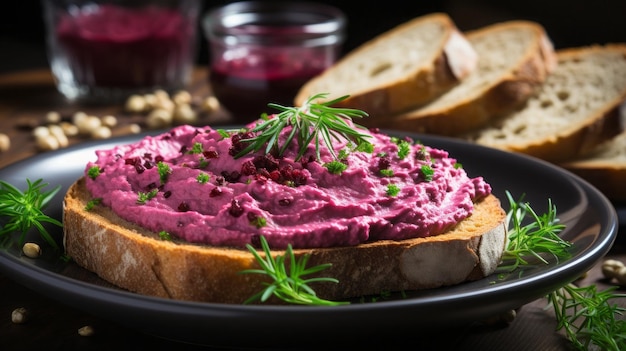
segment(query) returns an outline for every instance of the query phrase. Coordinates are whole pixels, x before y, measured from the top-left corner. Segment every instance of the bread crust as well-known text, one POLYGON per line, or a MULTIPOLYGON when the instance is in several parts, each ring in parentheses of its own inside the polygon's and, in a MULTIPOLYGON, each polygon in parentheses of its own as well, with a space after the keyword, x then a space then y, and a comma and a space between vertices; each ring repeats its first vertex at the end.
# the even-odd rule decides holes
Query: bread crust
MULTIPOLYGON (((559 130, 545 135, 537 136, 533 133, 532 138, 522 138, 508 142, 504 142, 498 138, 484 139, 477 137, 483 131, 479 128, 461 138, 476 142, 485 146, 493 147, 508 151, 522 153, 555 163, 564 163, 574 159, 584 157, 594 150, 597 146, 619 135, 624 129, 623 105, 626 100, 626 86, 619 82, 618 91, 609 98, 603 98, 601 106, 595 107, 584 115, 584 119, 570 121, 559 130)), ((556 54, 561 68, 565 62, 585 61, 585 57, 592 57, 596 55, 614 55, 622 61, 626 58, 626 44, 605 44, 571 48, 558 50, 556 54)), ((491 129, 497 129, 506 123, 509 114, 495 120, 491 129)), ((544 103, 542 92, 538 92, 537 98, 533 97, 530 101, 544 103)), ((569 112, 561 112, 557 117, 566 121, 569 117, 569 112)), ((538 109, 535 113, 528 113, 529 117, 544 116, 538 109)), ((514 111, 510 116, 516 117, 515 113, 527 111, 525 106, 521 109, 514 111)), ((580 106, 585 106, 585 101, 580 101, 580 106)), ((570 72, 569 74, 575 77, 576 72, 570 72)), ((604 78, 608 80, 608 75, 604 78)), ((549 80, 544 84, 549 84, 549 80)))
MULTIPOLYGON (((245 249, 221 248, 160 240, 158 235, 119 218, 108 208, 97 206, 90 211, 84 209, 91 198, 85 186, 85 178, 80 178, 69 189, 64 199, 64 241, 67 254, 78 264, 118 287, 141 294, 173 299, 222 303, 241 303, 263 288, 264 276, 255 274, 238 274, 243 270, 258 267, 252 255, 245 249)), ((310 254, 309 265, 331 263, 332 267, 320 274, 338 279, 339 283, 317 283, 314 287, 319 296, 328 299, 344 299, 390 291, 434 288, 482 278, 492 273, 499 263, 506 241, 505 214, 497 197, 490 195, 476 204, 473 214, 447 233, 437 236, 398 241, 387 240, 363 244, 356 247, 343 247, 319 249, 294 249, 296 257, 306 254, 310 254)), ((285 251, 272 251, 282 255, 285 251)))
POLYGON ((358 89, 350 92, 348 98, 336 104, 337 107, 344 107, 360 109, 368 112, 369 116, 385 116, 398 113, 431 101, 456 85, 475 69, 477 57, 473 49, 467 40, 447 14, 443 13, 434 13, 419 17, 398 26, 365 43, 348 54, 324 72, 303 85, 298 92, 294 100, 295 106, 302 106, 310 96, 320 93, 329 93, 328 101, 343 95, 327 91, 319 91, 320 83, 327 83, 335 81, 335 72, 342 67, 353 65, 355 58, 365 55, 366 51, 382 42, 393 40, 394 36, 400 35, 404 32, 413 30, 428 22, 438 23, 444 29, 437 49, 434 55, 422 61, 416 63, 404 77, 391 81, 386 81, 379 84, 365 84, 358 89))
MULTIPOLYGON (((552 45, 543 27, 536 23, 528 21, 509 21, 491 25, 465 33, 470 42, 481 38, 488 37, 502 31, 529 31, 535 38, 516 62, 512 62, 508 70, 494 80, 484 82, 478 91, 468 92, 452 104, 438 107, 432 107, 428 105, 390 117, 365 121, 370 126, 377 125, 386 128, 402 129, 416 132, 450 136, 455 136, 485 125, 490 121, 498 117, 506 114, 522 106, 536 91, 556 65, 556 56, 552 45)), ((477 68, 472 74, 482 75, 481 70, 477 68)))
MULTIPOLYGON (((610 199, 614 201, 626 201, 626 186, 623 185, 626 178, 626 130, 619 135, 601 144, 586 156, 568 160, 559 164, 562 167, 576 174, 589 182, 601 191, 610 199)), ((626 102, 624 102, 621 109, 626 113, 626 102)), ((626 114, 624 120, 626 123, 626 114)))

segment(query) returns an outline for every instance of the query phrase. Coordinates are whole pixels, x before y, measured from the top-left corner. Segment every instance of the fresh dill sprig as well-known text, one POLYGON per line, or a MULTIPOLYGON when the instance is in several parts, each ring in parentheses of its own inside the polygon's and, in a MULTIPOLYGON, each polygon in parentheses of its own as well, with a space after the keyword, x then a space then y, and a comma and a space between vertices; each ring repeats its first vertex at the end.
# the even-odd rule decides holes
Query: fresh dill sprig
POLYGON ((302 256, 297 260, 290 244, 282 255, 272 256, 269 246, 264 236, 260 236, 261 246, 265 255, 264 259, 251 244, 245 245, 253 255, 262 269, 252 269, 241 271, 241 273, 248 274, 260 274, 268 276, 272 279, 272 283, 263 283, 267 286, 261 291, 245 301, 245 305, 258 300, 262 302, 266 301, 273 295, 285 302, 293 304, 310 305, 320 305, 333 306, 347 304, 347 302, 330 301, 317 297, 315 292, 308 284, 314 282, 331 282, 338 283, 337 279, 325 277, 318 277, 305 279, 304 276, 319 272, 330 267, 330 264, 324 264, 306 268, 308 260, 310 256, 306 254, 302 256))
POLYGON ((503 262, 514 261, 510 264, 504 264, 499 267, 500 270, 512 271, 520 266, 529 264, 528 258, 533 257, 537 259, 542 263, 546 264, 548 263, 542 254, 548 254, 554 256, 557 260, 568 257, 570 254, 568 250, 572 244, 561 238, 558 234, 566 227, 558 222, 556 206, 549 200, 547 212, 541 215, 537 214, 528 203, 513 198, 510 192, 506 191, 506 195, 510 205, 510 209, 507 214, 508 232, 508 243, 502 257, 503 262), (530 222, 526 223, 529 218, 530 222))
POLYGON ((354 127, 361 127, 357 125, 352 126, 346 121, 356 117, 361 118, 369 115, 365 112, 355 109, 330 107, 334 104, 349 97, 345 96, 326 102, 315 102, 319 99, 325 97, 329 94, 321 93, 310 97, 302 107, 287 107, 272 103, 267 105, 282 112, 270 117, 266 117, 250 130, 255 136, 241 140, 250 144, 236 155, 236 158, 241 157, 251 152, 255 152, 265 148, 265 152, 269 153, 275 148, 280 157, 296 137, 298 143, 299 151, 296 160, 300 159, 306 151, 310 143, 314 142, 317 160, 320 160, 320 147, 323 143, 330 152, 334 159, 338 159, 332 140, 353 142, 358 147, 368 142, 369 135, 360 132, 354 127), (282 145, 279 145, 279 137, 282 130, 289 126, 293 127, 282 145))
POLYGON ((21 232, 21 236, 20 243, 24 242, 26 233, 33 227, 37 229, 44 240, 55 249, 59 249, 58 245, 44 226, 44 222, 63 227, 61 222, 43 213, 43 209, 60 189, 60 185, 46 192, 42 190, 49 185, 40 179, 33 182, 27 178, 27 188, 23 191, 4 181, 0 181, 0 218, 9 218, 0 230, 0 236, 15 232, 21 232))
POLYGON ((616 287, 612 287, 599 292, 595 284, 583 287, 579 287, 573 284, 568 284, 548 294, 548 300, 553 306, 557 321, 557 330, 564 330, 568 338, 577 350, 586 350, 597 349, 611 351, 617 351, 626 349, 626 321, 615 317, 621 315, 626 309, 611 303, 612 299, 626 297, 624 294, 615 294, 616 287))
MULTIPOLYGON (((616 298, 626 297, 624 294, 615 294, 616 287, 609 288, 603 291, 598 291, 596 285, 582 286, 577 286, 573 283, 569 283, 547 294, 548 303, 553 306, 557 322, 557 330, 563 330, 574 347, 579 350, 586 350, 597 349, 615 351, 626 349, 626 320, 618 318, 626 309, 610 302, 616 298)), ((502 261, 513 260, 513 264, 500 264, 499 270, 513 271, 533 264, 526 258, 534 257, 544 264, 549 264, 540 253, 550 254, 558 260, 569 256, 568 249, 572 244, 558 236, 565 226, 559 223, 556 214, 556 207, 549 201, 548 211, 539 217, 529 204, 521 201, 514 201, 511 194, 506 192, 511 207, 507 215, 509 223, 509 240, 502 261)))

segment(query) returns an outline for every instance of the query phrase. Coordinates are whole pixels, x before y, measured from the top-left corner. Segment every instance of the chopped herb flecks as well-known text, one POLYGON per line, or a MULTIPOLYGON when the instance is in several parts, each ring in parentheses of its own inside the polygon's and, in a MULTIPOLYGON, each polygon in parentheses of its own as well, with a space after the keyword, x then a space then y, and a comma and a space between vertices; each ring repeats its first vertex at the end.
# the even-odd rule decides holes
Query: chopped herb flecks
POLYGON ((324 164, 324 166, 329 172, 333 174, 340 175, 347 169, 347 165, 339 161, 335 160, 324 164))
POLYGON ((87 174, 88 174, 88 177, 95 180, 101 173, 101 170, 99 166, 95 165, 90 167, 87 174))
POLYGON ((170 173, 171 173, 171 169, 169 165, 161 161, 157 163, 157 167, 160 179, 161 184, 165 184, 167 180, 170 173))
POLYGON ((400 191, 400 189, 397 185, 393 184, 389 184, 388 186, 387 184, 387 188, 386 192, 388 196, 390 196, 394 197, 398 195, 400 191))

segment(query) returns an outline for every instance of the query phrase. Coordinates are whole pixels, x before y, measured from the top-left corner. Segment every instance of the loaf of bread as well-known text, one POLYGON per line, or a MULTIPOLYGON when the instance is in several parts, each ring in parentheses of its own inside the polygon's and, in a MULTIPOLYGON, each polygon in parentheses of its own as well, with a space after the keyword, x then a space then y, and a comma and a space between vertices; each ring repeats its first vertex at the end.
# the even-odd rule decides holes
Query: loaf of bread
POLYGON ((554 69, 556 62, 553 46, 543 27, 535 22, 525 21, 510 21, 491 25, 466 33, 467 38, 478 55, 478 67, 460 83, 433 101, 421 107, 397 115, 375 116, 365 121, 366 125, 425 133, 453 136, 483 126, 496 117, 506 114, 523 105, 545 80, 548 73, 554 69))
POLYGON ((351 96, 337 105, 364 110, 373 116, 394 114, 425 103, 432 100, 456 85, 475 69, 477 59, 475 51, 447 14, 441 13, 434 13, 413 19, 394 28, 365 43, 348 54, 320 75, 303 85, 295 97, 295 106, 301 106, 309 96, 320 93, 329 93, 327 101, 346 95, 351 96))
POLYGON ((620 107, 626 97, 626 44, 606 44, 564 49, 557 51, 558 64, 556 68, 547 78, 538 91, 522 108, 494 121, 490 125, 471 132, 461 137, 482 145, 510 151, 523 153, 554 162, 562 162, 587 155, 599 144, 619 134, 623 127, 620 122, 620 107))
MULTIPOLYGON (((609 199, 617 201, 626 201, 626 132, 622 132, 621 134, 599 145, 587 155, 561 163, 561 166, 585 179, 605 194, 609 199)), ((622 111, 626 117, 626 103, 622 103, 622 111)))
MULTIPOLYGON (((65 249, 75 262, 117 286, 141 294, 173 299, 227 303, 241 303, 261 290, 265 281, 261 275, 239 274, 243 269, 259 268, 251 253, 244 249, 224 248, 161 240, 157 234, 120 218, 107 207, 97 206, 88 212, 85 208, 92 198, 85 186, 85 177, 70 186, 64 201, 65 249)), ((317 283, 314 287, 319 297, 330 299, 345 299, 384 292, 434 288, 482 278, 493 272, 498 265, 506 243, 505 214, 497 197, 490 195, 476 204, 472 215, 444 234, 399 241, 385 240, 345 247, 293 250, 298 258, 305 253, 310 255, 309 265, 331 263, 333 267, 321 272, 322 276, 335 277, 340 283, 317 283)), ((278 255, 285 251, 273 251, 278 255)))

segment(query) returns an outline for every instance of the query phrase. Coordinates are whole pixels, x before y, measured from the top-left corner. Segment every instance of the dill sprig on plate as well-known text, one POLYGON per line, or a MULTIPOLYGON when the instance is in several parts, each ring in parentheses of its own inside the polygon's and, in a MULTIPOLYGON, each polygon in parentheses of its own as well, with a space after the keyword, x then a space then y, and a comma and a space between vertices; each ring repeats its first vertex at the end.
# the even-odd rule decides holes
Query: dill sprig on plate
POLYGON ((360 132, 356 129, 364 128, 356 124, 352 125, 348 122, 353 118, 359 118, 369 116, 366 112, 355 109, 330 107, 334 104, 349 97, 345 96, 326 102, 315 102, 319 99, 326 97, 326 92, 311 96, 302 107, 288 107, 272 103, 267 105, 282 112, 271 116, 266 116, 253 128, 249 130, 256 135, 240 141, 249 143, 249 145, 236 155, 236 158, 241 157, 251 152, 255 152, 265 148, 265 153, 270 153, 275 148, 279 157, 296 138, 299 150, 296 160, 301 159, 312 141, 315 145, 316 157, 320 161, 320 146, 324 144, 336 160, 337 154, 333 145, 333 141, 344 141, 354 143, 358 147, 368 142, 369 135, 360 132), (279 145, 279 137, 283 129, 289 126, 293 127, 283 143, 279 145))
MULTIPOLYGON (((587 286, 578 286, 573 283, 569 283, 551 292, 546 296, 549 304, 553 307, 557 322, 557 330, 563 330, 574 347, 579 350, 588 350, 597 349, 613 351, 626 350, 626 321, 619 318, 626 309, 618 306, 610 301, 616 298, 626 297, 626 294, 615 294, 616 287, 612 287, 599 292, 595 284, 587 286)), ((568 249, 572 244, 557 235, 566 227, 558 222, 556 206, 549 200, 547 213, 538 216, 528 203, 514 200, 511 194, 506 192, 511 207, 507 215, 509 222, 509 240, 503 256, 503 262, 514 260, 512 264, 501 264, 498 269, 510 272, 535 264, 548 264, 547 260, 541 254, 551 255, 558 260, 571 256, 568 249), (531 256, 539 260, 534 263, 529 261, 531 256)))
POLYGON ((338 283, 337 279, 325 277, 319 277, 304 279, 305 276, 322 271, 330 267, 330 264, 324 264, 306 268, 309 257, 308 253, 304 255, 297 260, 290 244, 282 255, 277 255, 273 257, 268 244, 264 236, 260 236, 260 242, 265 258, 261 257, 254 247, 249 244, 246 245, 248 249, 253 255, 260 266, 260 269, 252 269, 241 271, 241 273, 248 274, 260 274, 265 275, 271 278, 271 283, 264 283, 265 288, 244 302, 246 304, 259 300, 264 303, 273 295, 281 300, 291 304, 312 305, 321 305, 332 306, 346 304, 346 302, 342 302, 326 300, 318 297, 315 292, 308 284, 315 282, 329 282, 338 283))
POLYGON ((507 190, 506 195, 509 202, 510 208, 507 213, 508 233, 508 243, 502 258, 503 262, 513 261, 513 263, 500 264, 499 269, 511 271, 521 266, 529 264, 529 258, 533 257, 546 264, 548 263, 542 254, 546 254, 554 256, 557 260, 568 257, 570 254, 568 250, 572 244, 561 238, 558 234, 566 227, 558 221, 556 206, 548 199, 548 209, 546 213, 539 215, 533 210, 529 203, 522 202, 523 198, 519 200, 513 199, 512 195, 507 190))
POLYGON ((62 226, 61 222, 44 214, 43 209, 60 189, 60 185, 46 192, 42 190, 49 185, 40 179, 33 182, 27 178, 27 188, 23 191, 4 181, 0 181, 0 218, 7 219, 0 231, 0 236, 15 232, 21 232, 21 236, 20 243, 23 244, 26 233, 32 228, 35 227, 46 242, 55 249, 59 249, 57 244, 45 227, 43 223, 50 223, 58 226, 62 226))

